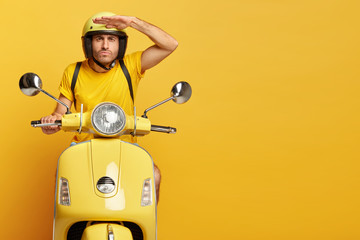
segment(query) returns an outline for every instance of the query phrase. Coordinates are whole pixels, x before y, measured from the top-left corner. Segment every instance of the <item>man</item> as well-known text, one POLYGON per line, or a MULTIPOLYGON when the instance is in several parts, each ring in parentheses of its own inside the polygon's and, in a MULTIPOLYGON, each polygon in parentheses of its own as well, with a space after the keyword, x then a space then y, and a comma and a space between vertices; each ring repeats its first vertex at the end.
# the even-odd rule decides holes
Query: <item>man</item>
MULTIPOLYGON (((129 16, 119 16, 112 13, 102 12, 91 17, 84 26, 82 39, 83 43, 83 48, 86 58, 77 68, 76 63, 69 65, 65 71, 60 86, 60 94, 59 99, 70 107, 74 102, 74 106, 77 110, 83 103, 84 112, 93 109, 98 103, 106 101, 114 102, 121 106, 128 115, 133 115, 133 102, 139 81, 147 70, 158 64, 175 50, 178 44, 176 40, 161 29, 138 18, 129 16), (136 52, 132 54, 124 56, 127 40, 127 36, 124 30, 129 27, 135 29, 149 37, 154 43, 154 45, 141 52, 136 52), (75 87, 72 88, 74 73, 78 69, 75 87), (128 71, 128 76, 126 76, 126 71, 128 71), (125 71, 122 64, 126 67, 125 71)), ((60 119, 66 113, 66 109, 62 104, 57 104, 56 109, 51 115, 41 118, 41 123, 51 123, 60 119)), ((77 143, 89 140, 95 137, 91 134, 82 133, 74 135, 73 142, 77 143)), ((159 191, 161 175, 157 166, 155 164, 155 182, 157 198, 159 200, 159 191)), ((46 134, 53 134, 61 129, 57 126, 42 127, 42 131, 46 134)), ((122 140, 135 143, 137 138, 128 135, 119 137, 122 140)))

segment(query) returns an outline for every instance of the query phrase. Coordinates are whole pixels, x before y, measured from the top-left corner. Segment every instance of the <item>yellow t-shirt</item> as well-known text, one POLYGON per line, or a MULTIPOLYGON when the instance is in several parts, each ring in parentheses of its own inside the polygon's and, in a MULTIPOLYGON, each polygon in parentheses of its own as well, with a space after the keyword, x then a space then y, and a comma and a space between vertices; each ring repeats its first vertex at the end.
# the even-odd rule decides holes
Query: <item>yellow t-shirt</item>
MULTIPOLYGON (((86 59, 82 64, 78 76, 74 91, 76 100, 76 108, 78 112, 82 103, 84 112, 94 109, 93 108, 98 104, 102 102, 112 102, 117 104, 122 107, 126 114, 133 115, 133 102, 130 93, 129 87, 125 76, 118 61, 116 63, 115 67, 105 73, 98 73, 91 69, 86 59)), ((138 84, 143 75, 141 72, 141 58, 142 52, 136 52, 124 57, 124 62, 127 68, 131 78, 134 96, 135 99, 138 84)), ((74 71, 77 63, 73 63, 66 68, 59 88, 60 92, 68 99, 74 103, 73 95, 71 88, 71 84, 74 71)), ((74 137, 72 141, 77 142, 82 142, 94 138, 93 134, 82 133, 80 134, 77 133, 74 137)), ((136 142, 136 138, 129 135, 121 136, 120 139, 130 142, 136 142)))

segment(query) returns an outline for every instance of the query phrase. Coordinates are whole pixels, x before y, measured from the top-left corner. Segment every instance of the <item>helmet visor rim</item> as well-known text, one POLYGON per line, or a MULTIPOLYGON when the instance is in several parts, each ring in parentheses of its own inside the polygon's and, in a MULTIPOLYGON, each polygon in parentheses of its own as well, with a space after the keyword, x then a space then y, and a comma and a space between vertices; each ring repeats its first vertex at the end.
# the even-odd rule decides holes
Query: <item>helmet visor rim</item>
POLYGON ((122 31, 110 30, 97 30, 95 31, 90 31, 86 33, 84 37, 88 37, 96 35, 115 35, 120 37, 121 38, 126 38, 127 36, 127 34, 126 33, 122 31))

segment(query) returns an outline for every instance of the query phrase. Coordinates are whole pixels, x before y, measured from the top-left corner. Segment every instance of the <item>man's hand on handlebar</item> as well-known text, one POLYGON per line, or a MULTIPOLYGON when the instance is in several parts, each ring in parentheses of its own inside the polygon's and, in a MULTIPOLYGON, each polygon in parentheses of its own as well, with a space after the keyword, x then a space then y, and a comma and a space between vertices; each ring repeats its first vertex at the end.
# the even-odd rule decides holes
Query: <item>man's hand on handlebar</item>
MULTIPOLYGON (((43 132, 43 133, 48 134, 52 134, 58 132, 60 130, 60 126, 47 126, 45 127, 41 127, 43 132)), ((41 123, 54 123, 56 119, 57 121, 58 119, 58 117, 53 115, 49 115, 41 118, 41 123)))

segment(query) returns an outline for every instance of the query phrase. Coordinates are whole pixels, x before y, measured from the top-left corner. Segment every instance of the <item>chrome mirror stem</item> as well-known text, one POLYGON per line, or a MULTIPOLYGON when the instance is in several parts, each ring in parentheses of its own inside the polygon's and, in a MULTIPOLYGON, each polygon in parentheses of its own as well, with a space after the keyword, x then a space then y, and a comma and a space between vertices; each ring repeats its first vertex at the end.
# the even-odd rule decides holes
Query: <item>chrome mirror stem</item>
POLYGON ((171 97, 162 101, 161 102, 150 107, 145 110, 143 115, 142 116, 143 118, 147 118, 146 113, 147 115, 147 112, 167 102, 175 98, 174 97, 174 96, 171 97))
POLYGON ((43 90, 44 89, 38 88, 38 90, 42 92, 56 101, 66 107, 67 111, 66 114, 70 114, 71 113, 70 110, 69 106, 68 106, 64 103, 50 94, 43 90))

